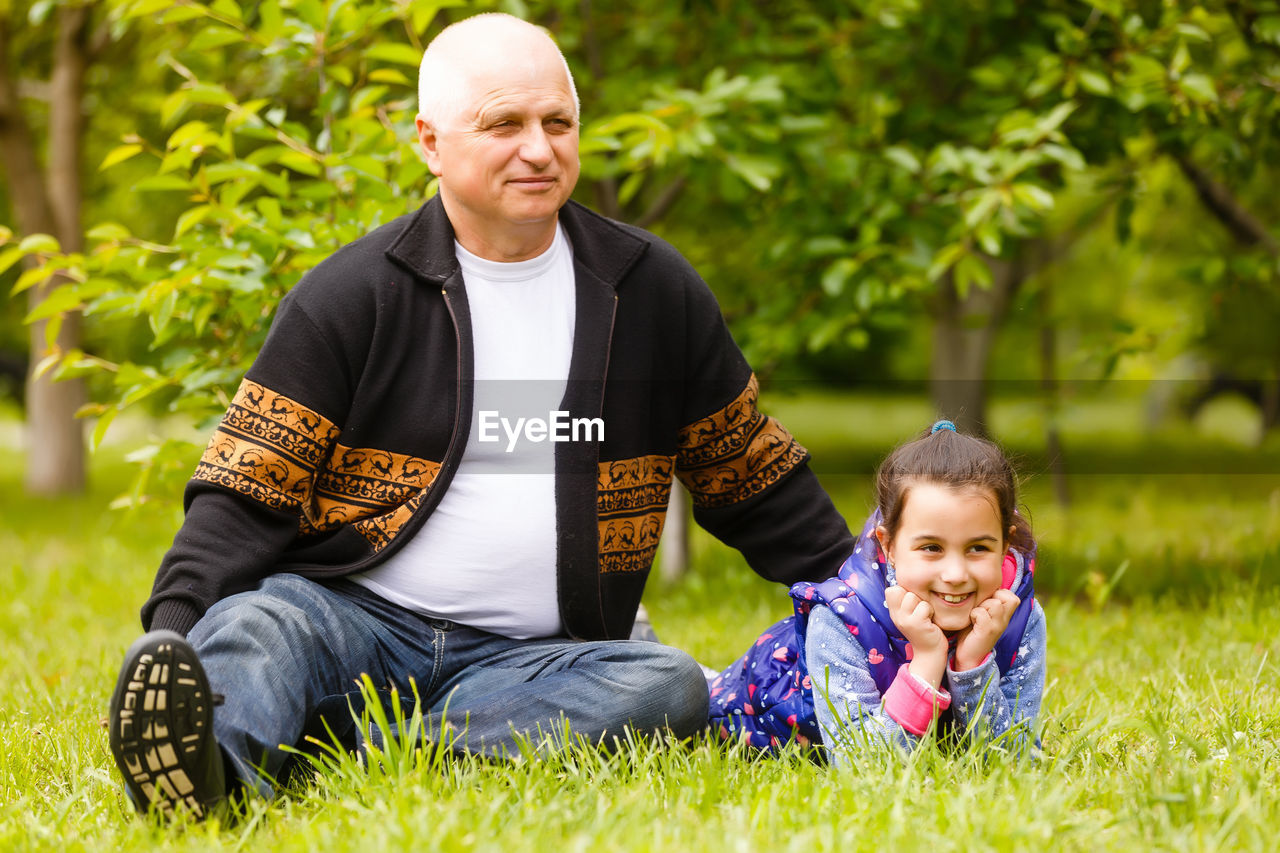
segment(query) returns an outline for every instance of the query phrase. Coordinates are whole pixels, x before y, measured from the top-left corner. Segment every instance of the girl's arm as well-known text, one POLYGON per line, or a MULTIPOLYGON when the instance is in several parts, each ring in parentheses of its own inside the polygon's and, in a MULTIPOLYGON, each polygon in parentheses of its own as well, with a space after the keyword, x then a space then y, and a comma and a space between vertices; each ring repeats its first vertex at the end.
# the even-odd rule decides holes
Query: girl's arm
POLYGON ((864 748, 870 744, 893 744, 907 750, 914 749, 920 738, 906 729, 887 713, 871 673, 866 650, 850 633, 842 620, 825 605, 815 605, 809 613, 805 649, 807 667, 812 683, 816 716, 825 744, 837 762, 842 752, 864 748))
POLYGON ((944 679, 952 697, 952 714, 958 731, 968 731, 977 736, 997 738, 1015 729, 1006 745, 1011 749, 1021 749, 1032 738, 1040 707, 1045 679, 1046 619, 1038 601, 1034 605, 1014 664, 1001 678, 994 656, 990 653, 976 668, 957 672, 948 667, 944 679))

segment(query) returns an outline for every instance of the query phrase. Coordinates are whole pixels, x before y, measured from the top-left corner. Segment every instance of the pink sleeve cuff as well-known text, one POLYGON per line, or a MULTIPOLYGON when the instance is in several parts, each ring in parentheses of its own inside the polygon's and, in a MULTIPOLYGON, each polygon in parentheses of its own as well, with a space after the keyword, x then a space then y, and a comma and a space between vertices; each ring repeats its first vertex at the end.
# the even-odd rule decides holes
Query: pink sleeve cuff
POLYGON ((950 707, 950 694, 943 690, 935 690, 927 683, 910 673, 908 664, 902 664, 895 679, 885 694, 883 700, 886 713, 907 731, 918 736, 924 735, 937 713, 950 707))

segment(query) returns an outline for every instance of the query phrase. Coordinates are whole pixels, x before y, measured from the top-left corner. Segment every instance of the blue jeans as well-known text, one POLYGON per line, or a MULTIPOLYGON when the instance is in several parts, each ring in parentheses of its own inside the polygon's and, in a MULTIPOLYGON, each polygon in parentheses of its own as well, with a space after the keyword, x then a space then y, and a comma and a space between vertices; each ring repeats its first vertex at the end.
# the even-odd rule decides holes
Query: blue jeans
POLYGON ((297 746, 306 734, 325 733, 325 723, 342 744, 355 748, 362 738, 347 702, 360 712, 359 675, 368 674, 380 691, 394 685, 411 706, 415 682, 428 732, 440 734, 447 720, 454 748, 496 756, 517 752, 517 739, 564 731, 565 722, 573 733, 596 743, 622 734, 624 725, 640 731, 667 729, 682 739, 706 727, 708 698, 706 683, 697 662, 679 649, 643 641, 580 641, 564 638, 516 640, 408 611, 349 581, 317 582, 293 575, 271 575, 257 589, 224 599, 208 610, 188 636, 206 671, 212 691, 226 697, 214 714, 214 733, 241 780, 267 797, 291 757, 280 745, 297 746))

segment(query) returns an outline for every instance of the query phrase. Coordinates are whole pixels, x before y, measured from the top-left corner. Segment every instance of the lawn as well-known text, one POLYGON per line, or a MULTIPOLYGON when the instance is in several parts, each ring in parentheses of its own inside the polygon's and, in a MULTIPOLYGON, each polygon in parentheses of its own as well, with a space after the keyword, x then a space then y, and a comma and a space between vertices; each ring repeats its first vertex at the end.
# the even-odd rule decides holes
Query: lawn
MULTIPOLYGON (((837 771, 815 766, 798 753, 767 762, 707 741, 681 746, 633 741, 612 754, 583 749, 506 766, 462 760, 439 764, 412 753, 342 761, 227 826, 155 827, 133 818, 116 779, 102 722, 122 652, 138 631, 137 610, 180 517, 176 506, 153 502, 130 514, 105 509, 128 478, 121 445, 111 445, 95 458, 93 491, 75 500, 33 500, 20 495, 20 455, 0 428, 0 714, 0 849, 280 849, 601 850, 1052 849, 1270 850, 1280 817, 1280 471, 1276 446, 1251 447, 1222 432, 1184 425, 1146 434, 1123 418, 1078 413, 1063 424, 1072 504, 1055 504, 1032 408, 1015 403, 996 408, 995 422, 1029 475, 1025 498, 1042 544, 1037 586, 1050 623, 1050 668, 1042 718, 1044 753, 1039 763, 1018 765, 997 756, 921 749, 909 759, 872 753, 837 771)), ((646 601, 661 637, 715 666, 727 665, 760 629, 789 610, 783 591, 752 576, 733 552, 699 534, 692 576, 672 587, 651 584, 646 601), (734 604, 709 606, 713 587, 734 604)), ((773 409, 814 452, 816 468, 853 525, 867 512, 869 472, 887 447, 930 419, 920 404, 808 394, 776 401, 773 409), (874 435, 854 435, 848 424, 879 423, 874 435)))

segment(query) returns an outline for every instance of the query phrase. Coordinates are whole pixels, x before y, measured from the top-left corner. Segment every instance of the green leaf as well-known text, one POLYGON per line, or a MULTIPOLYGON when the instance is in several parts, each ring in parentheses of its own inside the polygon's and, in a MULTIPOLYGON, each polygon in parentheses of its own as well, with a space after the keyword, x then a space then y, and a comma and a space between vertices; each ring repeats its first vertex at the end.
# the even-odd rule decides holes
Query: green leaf
POLYGON ((767 191, 780 171, 779 165, 772 160, 761 157, 729 154, 725 159, 726 165, 736 174, 758 191, 767 191))
POLYGON ((1027 183, 1016 183, 1012 187, 1014 197, 1028 207, 1037 212, 1047 211, 1053 208, 1055 202, 1052 194, 1038 185, 1027 183))
POLYGON ((1175 28, 1178 33, 1194 41, 1205 43, 1211 43, 1212 39, 1208 32, 1197 25, 1185 22, 1179 22, 1175 28))
POLYGON ((1086 162, 1082 154, 1074 148, 1053 143, 1045 143, 1040 149, 1046 156, 1067 168, 1076 171, 1083 171, 1086 167, 1086 162))
POLYGON ((462 7, 468 5, 468 0, 434 0, 434 2, 427 2, 427 0, 419 0, 410 4, 411 23, 415 31, 422 32, 426 30, 441 9, 462 7))
POLYGON ((171 5, 159 18, 160 22, 166 24, 176 24, 195 19, 205 17, 204 7, 193 6, 177 6, 171 5))
POLYGON ((131 187, 136 191, 184 191, 193 188, 193 182, 172 174, 150 176, 136 183, 131 187))
POLYGON ((302 153, 289 149, 279 155, 277 162, 281 165, 285 166, 297 172, 313 177, 319 177, 322 172, 322 166, 310 157, 302 153))
POLYGON ((996 258, 1001 254, 1002 246, 1001 233, 994 222, 986 222, 976 229, 974 233, 983 251, 996 258))
POLYGON ((644 185, 646 173, 642 171, 638 171, 632 173, 625 178, 621 184, 618 191, 617 198, 618 204, 624 206, 630 202, 644 185))
POLYGON ((20 243, 18 248, 28 254, 57 254, 60 250, 60 245, 54 237, 47 234, 37 233, 25 237, 20 243))
POLYGON ((1077 79, 1084 90, 1096 95, 1105 97, 1112 95, 1112 87, 1110 82, 1102 73, 1089 69, 1082 69, 1078 72, 1077 79))
POLYGON ((184 124, 172 132, 167 141, 166 146, 169 150, 185 147, 207 135, 210 127, 203 121, 191 121, 184 124))
POLYGON ((938 250, 926 275, 928 279, 935 282, 963 256, 969 251, 962 243, 954 243, 944 246, 938 250))
POLYGON ((860 266, 856 259, 848 257, 838 259, 825 270, 821 279, 821 285, 824 292, 833 297, 839 296, 844 290, 849 279, 856 273, 860 266))
POLYGON ((199 205, 183 212, 179 217, 175 227, 174 240, 176 240, 193 227, 207 219, 212 209, 209 205, 199 205))
POLYGON ((256 179, 262 172, 261 168, 244 161, 233 161, 209 165, 205 169, 205 176, 211 186, 230 180, 239 179, 256 179))
POLYGON ((977 255, 970 253, 961 257, 955 266, 954 276, 957 292, 962 300, 966 297, 972 284, 982 289, 989 289, 993 282, 993 276, 989 266, 977 255))
POLYGON ((99 167, 99 171, 103 171, 117 164, 129 159, 144 150, 142 145, 138 144, 127 144, 118 147, 109 152, 104 158, 99 167))
POLYGON ((200 30, 191 40, 187 49, 194 52, 212 52, 227 45, 245 42, 245 35, 234 29, 219 25, 209 25, 200 30))
POLYGON ((918 174, 923 166, 917 156, 908 149, 902 146, 891 146, 885 150, 885 157, 911 174, 918 174))
POLYGON ((1036 122, 1037 128, 1042 135, 1047 135, 1058 129, 1077 107, 1076 103, 1072 101, 1067 101, 1057 105, 1045 116, 1036 122))
POLYGON ((16 263, 26 256, 27 252, 20 247, 12 247, 0 253, 0 276, 4 273, 16 263))
POLYGON ((153 309, 149 317, 149 323, 154 335, 159 336, 164 330, 172 318, 176 308, 178 297, 178 292, 175 288, 166 294, 157 307, 153 309))
POLYGON ((127 19, 149 16, 156 12, 166 9, 172 5, 170 0, 138 0, 138 2, 132 4, 127 7, 122 16, 127 19))
POLYGON ((91 450, 96 451, 100 445, 107 431, 114 420, 119 413, 119 409, 115 407, 111 407, 102 413, 99 417, 92 432, 90 440, 90 446, 91 450))
POLYGON ((11 297, 17 295, 35 286, 40 285, 52 277, 54 272, 49 270, 46 264, 25 270, 20 276, 10 292, 11 297))
POLYGON ((1001 203, 1001 192, 997 189, 988 189, 980 192, 975 202, 969 206, 964 215, 964 222, 968 228, 973 229, 979 224, 989 219, 992 214, 1001 203))
POLYGON ((851 249, 848 241, 832 235, 823 235, 812 238, 804 243, 803 250, 806 256, 817 257, 847 253, 851 249))
POLYGON ((211 5, 212 10, 224 17, 238 22, 242 20, 242 13, 238 4, 233 0, 215 0, 211 5))
POLYGON ((105 242, 117 242, 129 239, 132 235, 127 228, 116 223, 104 223, 96 226, 87 232, 86 237, 91 240, 105 242))
POLYGON ((1218 102, 1218 95, 1212 80, 1208 76, 1193 72, 1182 77, 1178 84, 1181 89, 1194 101, 1201 104, 1212 104, 1218 102))
POLYGON ((368 78, 370 82, 381 83, 386 83, 400 85, 410 85, 413 83, 408 76, 396 69, 386 68, 380 68, 369 71, 368 78))
POLYGON ((24 322, 28 324, 34 323, 78 308, 81 302, 77 289, 73 285, 63 284, 50 291, 25 317, 24 322))
POLYGON ((395 63, 417 68, 422 60, 422 52, 410 45, 401 43, 382 42, 374 45, 364 51, 364 55, 366 59, 395 63))
POLYGON ((274 230, 278 230, 281 226, 282 215, 280 202, 276 198, 269 196, 264 196, 257 199, 255 203, 257 209, 264 219, 268 227, 274 230))
POLYGON ((37 379, 42 378, 57 366, 61 360, 62 356, 61 352, 53 351, 44 356, 34 367, 32 371, 33 377, 37 379))
POLYGON ((187 90, 179 88, 166 97, 161 106, 161 126, 169 126, 188 107, 187 90))
POLYGON ((344 87, 349 87, 353 84, 354 76, 350 68, 339 65, 327 65, 325 68, 325 74, 331 79, 337 82, 344 87))

